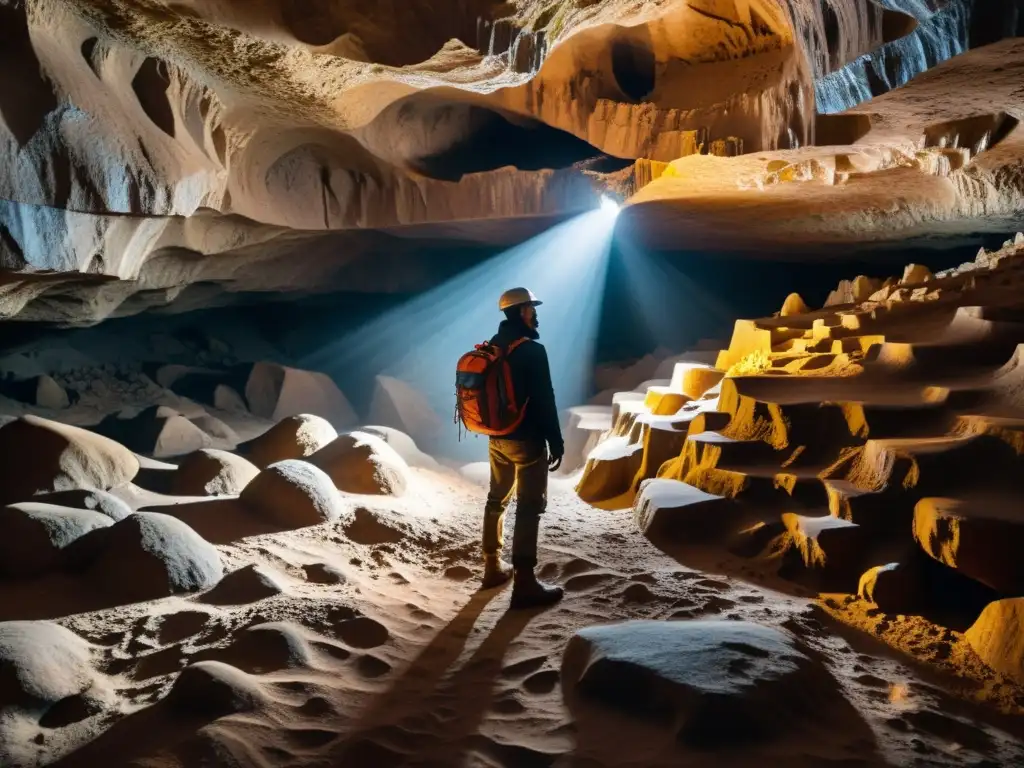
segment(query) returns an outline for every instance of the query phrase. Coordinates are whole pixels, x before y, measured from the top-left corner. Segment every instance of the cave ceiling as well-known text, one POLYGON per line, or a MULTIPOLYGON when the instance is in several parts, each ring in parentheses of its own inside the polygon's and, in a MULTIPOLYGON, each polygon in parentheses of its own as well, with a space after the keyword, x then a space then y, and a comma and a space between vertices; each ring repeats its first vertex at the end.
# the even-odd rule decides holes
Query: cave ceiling
POLYGON ((1020 229, 1024 204, 1024 40, 1020 0, 452 0, 0 0, 0 149, 6 157, 0 192, 0 317, 80 325, 147 310, 200 306, 250 291, 415 290, 425 270, 408 266, 418 258, 440 258, 446 247, 496 247, 520 242, 612 194, 625 203, 618 230, 643 247, 828 257, 837 247, 880 247, 1020 229))

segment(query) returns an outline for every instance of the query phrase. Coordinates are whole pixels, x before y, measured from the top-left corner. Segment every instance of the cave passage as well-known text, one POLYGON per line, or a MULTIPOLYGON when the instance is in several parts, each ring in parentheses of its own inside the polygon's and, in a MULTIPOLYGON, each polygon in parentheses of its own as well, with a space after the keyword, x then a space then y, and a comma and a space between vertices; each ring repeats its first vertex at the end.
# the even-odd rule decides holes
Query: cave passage
POLYGON ((610 158, 589 143, 567 132, 533 120, 518 120, 514 123, 495 111, 471 106, 468 117, 476 127, 468 137, 454 143, 441 152, 413 160, 410 165, 419 173, 439 180, 458 181, 463 175, 488 171, 510 166, 525 171, 536 171, 546 169, 564 169, 583 162, 600 160, 604 168, 620 169, 632 163, 632 159, 610 158))

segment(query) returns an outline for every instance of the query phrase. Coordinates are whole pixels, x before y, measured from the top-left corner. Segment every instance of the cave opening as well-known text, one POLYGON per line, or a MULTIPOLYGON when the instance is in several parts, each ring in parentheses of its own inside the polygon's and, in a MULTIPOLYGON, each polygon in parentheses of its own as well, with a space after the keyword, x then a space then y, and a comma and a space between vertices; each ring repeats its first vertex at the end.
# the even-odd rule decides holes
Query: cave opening
POLYGON ((656 61, 651 45, 647 42, 626 37, 620 37, 612 43, 610 54, 612 73, 619 87, 625 95, 635 102, 639 102, 649 96, 656 86, 656 61))
POLYGON ((591 164, 597 162, 604 168, 619 170, 631 164, 634 160, 609 157, 588 142, 568 132, 535 120, 522 118, 510 119, 493 110, 474 106, 463 107, 465 122, 472 127, 439 152, 409 160, 412 170, 429 177, 447 181, 457 181, 467 174, 489 171, 510 166, 523 171, 553 170, 564 169, 583 163, 591 164))

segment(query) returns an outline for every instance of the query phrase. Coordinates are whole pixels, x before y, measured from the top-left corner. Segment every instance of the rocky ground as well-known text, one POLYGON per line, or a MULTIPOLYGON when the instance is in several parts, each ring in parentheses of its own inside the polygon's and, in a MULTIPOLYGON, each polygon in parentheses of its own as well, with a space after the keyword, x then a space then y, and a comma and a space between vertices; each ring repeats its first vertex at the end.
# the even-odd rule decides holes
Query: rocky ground
POLYGON ((794 295, 777 317, 738 323, 732 342, 711 364, 706 350, 661 363, 644 359, 617 378, 675 374, 570 413, 570 444, 582 467, 554 476, 541 542, 540 575, 566 587, 565 601, 545 612, 506 613, 507 590, 477 591, 483 466, 452 466, 427 456, 397 428, 361 426, 341 392, 321 375, 269 363, 241 363, 226 346, 206 344, 202 367, 178 365, 102 368, 5 380, 0 565, 0 753, 8 766, 379 765, 630 766, 723 764, 1012 766, 1024 760, 1017 600, 1014 378, 1017 337, 1012 291, 1022 249, 1011 244, 946 275, 911 266, 902 280, 857 279, 839 286, 824 309, 811 311, 794 295))

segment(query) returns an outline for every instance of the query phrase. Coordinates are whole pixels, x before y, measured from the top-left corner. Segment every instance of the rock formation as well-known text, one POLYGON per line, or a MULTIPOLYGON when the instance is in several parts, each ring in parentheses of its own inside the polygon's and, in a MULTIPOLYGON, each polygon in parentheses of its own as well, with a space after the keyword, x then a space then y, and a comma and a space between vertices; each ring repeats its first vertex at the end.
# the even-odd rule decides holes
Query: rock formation
POLYGON ((225 292, 322 290, 344 285, 375 291, 421 288, 416 272, 400 267, 417 246, 393 227, 415 224, 423 237, 505 243, 531 236, 555 219, 590 208, 606 189, 630 198, 623 224, 657 247, 691 246, 709 248, 814 246, 857 238, 899 240, 933 232, 974 233, 1016 213, 1018 147, 1017 42, 984 46, 1021 31, 1014 0, 887 1, 831 0, 659 0, 639 6, 618 0, 479 2, 435 9, 418 1, 381 11, 346 2, 294 10, 286 2, 154 4, 140 0, 12 0, 3 7, 4 69, 11 73, 0 110, 0 148, 9 170, 0 182, 0 265, 6 274, 0 315, 78 325, 170 304, 179 310, 229 299, 225 292), (736 195, 749 199, 743 227, 728 226, 736 195), (906 201, 893 212, 884 201, 906 201))
POLYGON ((1024 401, 1021 397, 1021 351, 1024 340, 1019 289, 1024 243, 1015 238, 993 253, 982 250, 975 261, 937 274, 910 264, 900 281, 866 299, 737 323, 730 345, 719 353, 716 369, 725 377, 696 401, 682 395, 682 371, 669 387, 655 386, 616 398, 611 425, 587 457, 576 491, 586 502, 609 508, 632 508, 637 526, 657 545, 685 560, 716 551, 736 573, 763 572, 798 593, 806 589, 847 596, 822 601, 838 618, 874 631, 899 649, 942 664, 944 650, 920 647, 917 637, 957 629, 986 666, 1018 680, 1020 676, 1019 601, 1024 592, 1019 553, 1024 523, 1019 502, 1024 401), (674 391, 680 399, 673 413, 662 413, 658 406, 674 391), (898 615, 905 624, 890 631, 878 617, 898 615))

